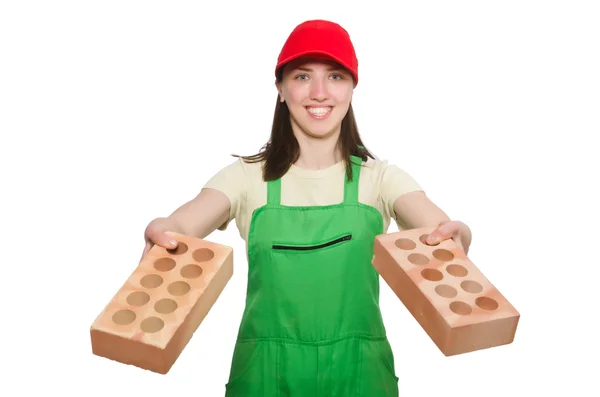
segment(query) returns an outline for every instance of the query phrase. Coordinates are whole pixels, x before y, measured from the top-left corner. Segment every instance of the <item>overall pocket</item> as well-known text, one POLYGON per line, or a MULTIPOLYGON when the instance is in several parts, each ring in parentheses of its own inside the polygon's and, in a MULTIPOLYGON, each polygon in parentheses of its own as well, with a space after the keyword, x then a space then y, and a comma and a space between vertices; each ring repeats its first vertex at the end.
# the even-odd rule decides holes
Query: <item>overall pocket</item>
POLYGON ((249 396, 262 395, 263 379, 265 375, 265 365, 267 361, 264 356, 264 343, 260 341, 255 341, 251 342, 237 342, 234 349, 228 383, 225 385, 227 392, 225 397, 249 396))
POLYGON ((399 393, 398 388, 398 378, 395 373, 393 353, 387 339, 372 341, 362 339, 361 346, 361 365, 362 369, 361 373, 360 392, 357 396, 364 397, 398 397, 399 393))
POLYGON ((392 350, 388 340, 385 339, 378 342, 377 345, 382 363, 392 377, 396 382, 399 380, 395 372, 394 358, 392 350))
POLYGON ((344 234, 322 241, 315 243, 301 243, 279 242, 274 242, 272 248, 273 250, 280 251, 285 251, 302 252, 318 250, 338 245, 348 241, 352 239, 352 233, 345 233, 344 234))

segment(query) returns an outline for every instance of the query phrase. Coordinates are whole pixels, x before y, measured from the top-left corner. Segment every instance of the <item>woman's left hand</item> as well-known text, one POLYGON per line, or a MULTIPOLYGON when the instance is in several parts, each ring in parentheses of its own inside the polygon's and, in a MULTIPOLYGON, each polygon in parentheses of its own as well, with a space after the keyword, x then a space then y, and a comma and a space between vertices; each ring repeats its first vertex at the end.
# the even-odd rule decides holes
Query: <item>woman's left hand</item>
POLYGON ((430 245, 437 245, 442 241, 448 239, 452 239, 458 246, 462 251, 466 253, 465 248, 463 243, 464 239, 463 233, 465 233, 469 230, 467 226, 462 222, 458 221, 447 220, 441 222, 437 227, 428 237, 426 241, 430 245))

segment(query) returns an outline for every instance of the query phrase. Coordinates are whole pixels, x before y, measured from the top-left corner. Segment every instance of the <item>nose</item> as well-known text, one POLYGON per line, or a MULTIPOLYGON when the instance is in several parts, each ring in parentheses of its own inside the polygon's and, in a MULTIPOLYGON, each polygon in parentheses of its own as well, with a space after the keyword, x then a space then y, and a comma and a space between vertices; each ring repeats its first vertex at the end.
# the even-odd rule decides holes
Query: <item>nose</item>
POLYGON ((314 78, 311 83, 310 95, 312 100, 318 101, 322 101, 326 100, 328 96, 326 84, 324 80, 319 78, 314 78))

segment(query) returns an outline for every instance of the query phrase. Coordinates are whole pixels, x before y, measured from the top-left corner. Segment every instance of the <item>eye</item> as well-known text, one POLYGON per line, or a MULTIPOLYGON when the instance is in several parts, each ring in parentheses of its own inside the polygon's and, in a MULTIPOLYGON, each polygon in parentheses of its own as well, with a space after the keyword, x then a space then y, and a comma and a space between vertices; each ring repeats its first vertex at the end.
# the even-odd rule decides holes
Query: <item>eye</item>
POLYGON ((335 79, 333 80, 340 80, 344 78, 344 76, 340 74, 335 74, 331 76, 335 79))
POLYGON ((295 77, 296 80, 304 80, 308 79, 308 75, 306 74, 300 74, 295 77))

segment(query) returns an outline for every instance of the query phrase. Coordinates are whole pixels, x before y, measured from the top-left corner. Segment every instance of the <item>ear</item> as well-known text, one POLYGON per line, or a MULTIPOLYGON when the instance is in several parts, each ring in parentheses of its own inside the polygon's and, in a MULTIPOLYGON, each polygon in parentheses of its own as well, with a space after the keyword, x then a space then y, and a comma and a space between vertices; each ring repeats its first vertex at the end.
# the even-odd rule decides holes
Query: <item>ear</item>
POLYGON ((285 101, 282 90, 281 83, 277 81, 276 80, 275 85, 277 90, 279 94, 280 100, 281 103, 285 102, 285 101))

